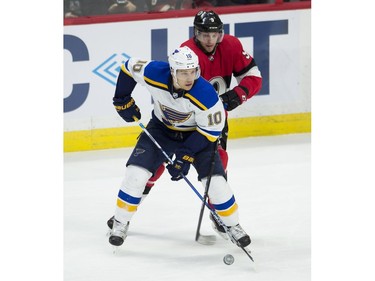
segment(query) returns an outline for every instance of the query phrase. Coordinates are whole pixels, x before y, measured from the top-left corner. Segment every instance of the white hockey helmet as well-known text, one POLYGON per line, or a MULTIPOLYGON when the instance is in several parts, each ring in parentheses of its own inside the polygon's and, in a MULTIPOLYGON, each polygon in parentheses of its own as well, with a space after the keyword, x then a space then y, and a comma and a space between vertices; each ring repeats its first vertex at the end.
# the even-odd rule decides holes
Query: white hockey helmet
POLYGON ((200 73, 199 61, 198 57, 189 47, 186 46, 175 49, 172 53, 168 58, 169 63, 171 71, 171 72, 175 79, 177 70, 195 69, 197 70, 195 79, 199 79, 200 73))

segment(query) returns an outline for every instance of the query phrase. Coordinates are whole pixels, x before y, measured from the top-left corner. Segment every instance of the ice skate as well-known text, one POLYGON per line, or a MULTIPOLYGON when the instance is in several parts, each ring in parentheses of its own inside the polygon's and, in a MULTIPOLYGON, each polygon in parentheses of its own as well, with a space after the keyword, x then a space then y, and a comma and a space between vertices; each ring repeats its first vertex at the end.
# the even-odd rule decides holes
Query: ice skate
POLYGON ((225 231, 223 227, 223 226, 220 225, 215 219, 212 214, 211 212, 209 216, 209 217, 212 222, 212 227, 215 231, 217 233, 223 238, 226 240, 228 240, 228 236, 225 231))
POLYGON ((121 246, 126 238, 127 237, 127 233, 129 226, 129 222, 128 222, 125 224, 122 223, 114 219, 113 222, 113 226, 109 239, 109 243, 114 246, 121 246))
POLYGON ((251 240, 249 236, 242 228, 238 223, 236 226, 228 227, 228 230, 235 241, 232 240, 232 242, 240 247, 244 247, 248 246, 251 242, 251 240))
MULTIPOLYGON (((233 242, 239 246, 244 247, 248 246, 251 242, 251 240, 249 236, 242 228, 238 223, 236 226, 228 227, 228 230, 235 241, 233 242)), ((227 240, 228 240, 228 235, 225 231, 224 227, 219 224, 215 219, 211 213, 210 214, 210 218, 212 222, 212 226, 215 231, 222 237, 227 240)))
MULTIPOLYGON (((108 235, 112 234, 111 233, 111 231, 113 227, 114 220, 114 216, 112 216, 112 217, 108 219, 107 224, 107 225, 109 228, 108 235)), ((129 226, 129 221, 128 224, 129 226)))
POLYGON ((113 227, 114 217, 113 215, 109 220, 108 218, 107 225, 109 228, 110 229, 114 228, 113 227))

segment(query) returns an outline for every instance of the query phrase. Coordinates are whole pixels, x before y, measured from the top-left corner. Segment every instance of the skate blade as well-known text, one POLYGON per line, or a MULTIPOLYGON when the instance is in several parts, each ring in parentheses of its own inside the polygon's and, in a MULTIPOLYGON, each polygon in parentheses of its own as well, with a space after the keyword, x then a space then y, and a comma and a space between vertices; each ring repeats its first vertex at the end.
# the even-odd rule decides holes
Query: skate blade
POLYGON ((214 235, 199 235, 198 240, 197 238, 197 242, 203 245, 214 245, 216 241, 216 236, 214 235))
POLYGON ((243 247, 239 246, 247 255, 255 265, 255 262, 251 254, 251 252, 247 247, 243 247))
POLYGON ((113 255, 116 255, 120 247, 121 246, 113 246, 112 244, 112 251, 113 255))

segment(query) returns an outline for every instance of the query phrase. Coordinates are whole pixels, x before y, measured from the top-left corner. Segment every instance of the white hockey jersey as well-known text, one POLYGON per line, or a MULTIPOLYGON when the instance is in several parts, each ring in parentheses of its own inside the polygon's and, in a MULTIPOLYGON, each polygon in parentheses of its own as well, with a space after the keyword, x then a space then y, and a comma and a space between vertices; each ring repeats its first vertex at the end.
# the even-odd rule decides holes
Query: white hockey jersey
POLYGON ((122 71, 137 82, 146 87, 151 94, 154 102, 154 115, 170 129, 180 131, 191 131, 196 130, 203 135, 210 141, 213 142, 220 136, 225 124, 225 113, 223 105, 212 85, 200 76, 195 82, 191 90, 187 92, 179 93, 173 91, 173 84, 169 64, 165 62, 157 61, 147 61, 136 58, 131 58, 121 66, 122 71))

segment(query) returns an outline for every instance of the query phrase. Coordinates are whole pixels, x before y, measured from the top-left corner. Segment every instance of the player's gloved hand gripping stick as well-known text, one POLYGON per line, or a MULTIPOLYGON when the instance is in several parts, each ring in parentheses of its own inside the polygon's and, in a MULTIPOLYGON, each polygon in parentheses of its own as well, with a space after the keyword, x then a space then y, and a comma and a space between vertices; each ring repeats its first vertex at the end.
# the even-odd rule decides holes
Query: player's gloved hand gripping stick
MULTIPOLYGON (((242 247, 231 234, 231 233, 228 228, 215 211, 202 196, 189 180, 186 177, 183 173, 180 173, 181 176, 195 193, 205 205, 211 212, 213 216, 216 220, 224 229, 226 233, 233 243, 235 244, 242 249, 253 262, 254 262, 253 257, 252 259, 251 252, 246 247, 242 247)), ((164 155, 169 163, 169 164, 173 164, 173 161, 149 132, 139 119, 135 116, 133 116, 133 118, 138 124, 150 139, 164 155)))

